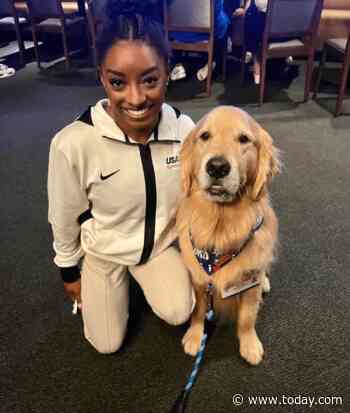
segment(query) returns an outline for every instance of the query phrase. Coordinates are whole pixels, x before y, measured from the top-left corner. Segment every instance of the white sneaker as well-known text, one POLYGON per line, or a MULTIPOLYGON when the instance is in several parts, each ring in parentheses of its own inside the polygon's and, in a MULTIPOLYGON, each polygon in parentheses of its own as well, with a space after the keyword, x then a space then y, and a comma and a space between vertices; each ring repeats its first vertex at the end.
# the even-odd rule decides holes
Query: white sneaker
POLYGON ((288 56, 285 61, 287 65, 291 65, 293 62, 293 57, 292 56, 288 56))
MULTIPOLYGON (((203 81, 207 79, 208 75, 208 64, 207 64, 201 68, 197 72, 197 78, 199 81, 203 81)), ((212 66, 212 70, 214 70, 216 66, 216 62, 214 61, 213 60, 212 66)))
POLYGON ((11 76, 15 75, 15 69, 7 66, 8 65, 0 64, 0 78, 10 77, 11 76))
POLYGON ((172 70, 170 74, 170 79, 173 81, 175 81, 186 78, 186 72, 184 67, 182 63, 177 63, 172 70))
POLYGON ((245 64, 247 64, 251 62, 253 58, 253 56, 251 52, 247 51, 245 55, 245 64))

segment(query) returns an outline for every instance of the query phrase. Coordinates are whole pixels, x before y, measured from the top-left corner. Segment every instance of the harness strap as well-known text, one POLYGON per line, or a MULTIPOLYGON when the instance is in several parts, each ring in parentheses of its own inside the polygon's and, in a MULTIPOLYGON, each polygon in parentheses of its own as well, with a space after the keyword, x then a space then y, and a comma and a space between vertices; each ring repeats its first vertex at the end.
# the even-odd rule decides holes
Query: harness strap
POLYGON ((194 253, 197 260, 202 268, 206 271, 209 276, 215 273, 239 255, 253 237, 256 232, 260 229, 264 221, 264 216, 257 216, 256 220, 247 237, 239 248, 239 249, 226 254, 220 253, 214 249, 213 250, 201 249, 195 247, 191 232, 190 237, 194 253))

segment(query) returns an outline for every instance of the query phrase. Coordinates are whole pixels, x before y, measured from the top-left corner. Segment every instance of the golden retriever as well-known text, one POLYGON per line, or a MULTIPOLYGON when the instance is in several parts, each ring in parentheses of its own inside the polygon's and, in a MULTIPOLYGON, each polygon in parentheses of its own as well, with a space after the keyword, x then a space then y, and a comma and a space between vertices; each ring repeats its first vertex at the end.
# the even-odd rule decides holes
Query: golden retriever
POLYGON ((262 360, 264 352, 263 346, 256 333, 255 325, 263 292, 269 292, 270 285, 267 273, 274 258, 278 233, 278 222, 270 203, 267 187, 271 179, 280 169, 279 152, 274 146, 271 136, 251 117, 245 112, 237 108, 229 106, 219 106, 201 119, 185 141, 180 154, 182 183, 184 195, 180 203, 176 219, 181 251, 186 265, 190 272, 196 296, 196 305, 191 318, 191 324, 182 341, 185 353, 195 356, 199 350, 204 330, 204 323, 209 297, 207 293, 209 282, 213 288, 213 305, 215 313, 228 313, 237 320, 237 333, 240 345, 240 354, 249 363, 256 365, 262 360), (208 264, 217 271, 210 275, 204 270, 205 265, 198 259, 213 252, 217 254, 216 263, 208 264), (226 298, 221 297, 241 289, 242 292, 226 298), (220 260, 229 261, 221 267, 215 267, 220 260))

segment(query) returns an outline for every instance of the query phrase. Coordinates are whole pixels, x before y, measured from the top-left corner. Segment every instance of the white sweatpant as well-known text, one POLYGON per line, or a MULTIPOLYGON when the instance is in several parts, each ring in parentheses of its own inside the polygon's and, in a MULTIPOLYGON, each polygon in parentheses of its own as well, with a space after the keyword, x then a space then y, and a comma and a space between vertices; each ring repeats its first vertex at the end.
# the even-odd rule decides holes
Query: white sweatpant
POLYGON ((81 283, 82 311, 85 338, 101 353, 112 353, 119 349, 125 336, 129 312, 129 280, 127 270, 131 273, 142 289, 146 299, 155 314, 170 324, 177 325, 185 322, 189 317, 194 306, 194 297, 189 275, 183 263, 179 253, 174 247, 170 247, 159 255, 143 265, 128 267, 102 260, 91 255, 86 255, 83 262, 81 283))

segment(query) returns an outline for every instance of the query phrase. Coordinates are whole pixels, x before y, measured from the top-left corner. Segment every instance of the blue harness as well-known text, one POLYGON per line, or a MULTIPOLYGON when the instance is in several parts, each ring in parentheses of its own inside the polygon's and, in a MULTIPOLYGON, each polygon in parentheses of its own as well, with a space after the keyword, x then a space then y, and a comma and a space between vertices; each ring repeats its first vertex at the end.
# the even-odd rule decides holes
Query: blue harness
POLYGON ((228 254, 222 254, 214 249, 210 250, 204 249, 200 249, 196 248, 193 241, 192 236, 190 236, 194 253, 196 258, 200 265, 210 277, 224 266, 238 256, 254 235, 256 231, 258 231, 264 222, 264 218, 262 216, 258 216, 255 223, 250 232, 248 236, 239 249, 228 254))

